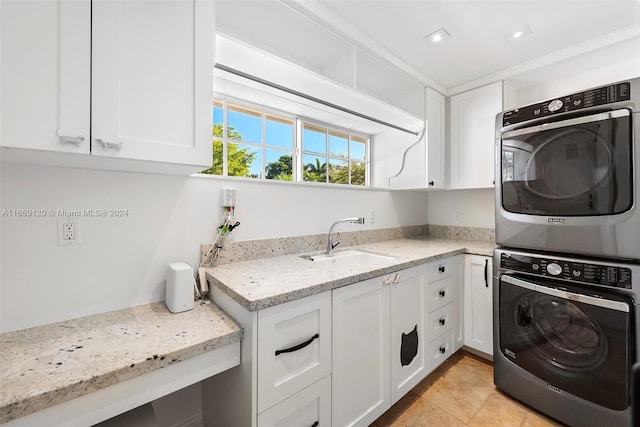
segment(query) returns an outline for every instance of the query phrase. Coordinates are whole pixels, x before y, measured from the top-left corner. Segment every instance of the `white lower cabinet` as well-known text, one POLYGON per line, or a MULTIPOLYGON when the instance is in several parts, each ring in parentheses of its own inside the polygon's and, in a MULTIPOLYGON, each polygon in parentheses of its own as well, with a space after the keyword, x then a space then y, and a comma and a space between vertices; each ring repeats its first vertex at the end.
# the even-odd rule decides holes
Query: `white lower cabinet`
POLYGON ((464 290, 464 329, 465 335, 464 342, 465 346, 489 355, 493 355, 493 312, 492 289, 492 257, 476 255, 465 255, 464 290))
POLYGON ((203 382, 203 412, 206 425, 243 426, 366 426, 372 423, 456 350, 456 337, 461 334, 460 284, 462 255, 410 268, 255 312, 249 312, 217 288, 212 288, 214 301, 242 325, 244 332, 240 366, 234 369, 203 382))
POLYGON ((280 427, 301 426, 310 427, 331 426, 331 376, 329 375, 305 388, 271 408, 258 415, 258 425, 263 426, 275 426, 280 427))

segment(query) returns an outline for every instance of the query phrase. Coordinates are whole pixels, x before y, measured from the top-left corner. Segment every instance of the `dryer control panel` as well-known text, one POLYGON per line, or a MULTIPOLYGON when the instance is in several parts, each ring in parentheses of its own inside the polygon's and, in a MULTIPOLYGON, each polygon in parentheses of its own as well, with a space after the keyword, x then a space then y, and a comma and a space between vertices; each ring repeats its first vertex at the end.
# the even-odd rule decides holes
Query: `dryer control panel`
POLYGON ((530 105, 505 112, 503 116, 503 126, 505 126, 560 113, 578 110, 585 108, 623 101, 629 101, 631 96, 630 86, 630 82, 622 82, 585 91, 530 105))
POLYGON ((500 263, 501 268, 532 274, 545 277, 555 277, 561 279, 598 285, 621 288, 631 289, 632 285, 631 271, 629 268, 603 264, 571 261, 567 260, 516 254, 502 253, 500 263))

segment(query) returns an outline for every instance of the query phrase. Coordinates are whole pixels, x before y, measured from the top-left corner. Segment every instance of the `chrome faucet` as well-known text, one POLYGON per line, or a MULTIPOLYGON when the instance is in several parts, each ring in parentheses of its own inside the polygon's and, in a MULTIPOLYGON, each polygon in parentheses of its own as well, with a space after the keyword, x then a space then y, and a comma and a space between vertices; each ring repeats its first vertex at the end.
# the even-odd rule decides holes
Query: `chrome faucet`
POLYGON ((364 224, 365 221, 363 217, 356 217, 350 218, 341 219, 335 222, 331 227, 329 231, 326 255, 329 256, 333 256, 333 249, 340 244, 340 241, 334 242, 333 239, 333 234, 334 230, 338 224, 347 222, 349 223, 364 224))

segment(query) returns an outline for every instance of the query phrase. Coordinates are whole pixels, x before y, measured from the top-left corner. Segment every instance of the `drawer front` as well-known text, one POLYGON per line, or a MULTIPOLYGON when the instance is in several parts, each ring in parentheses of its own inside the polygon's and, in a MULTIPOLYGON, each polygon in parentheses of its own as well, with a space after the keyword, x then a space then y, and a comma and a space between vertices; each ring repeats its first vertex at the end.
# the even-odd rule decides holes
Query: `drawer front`
POLYGON ((428 282, 431 283, 451 276, 452 267, 451 262, 451 258, 447 258, 429 263, 428 268, 428 282))
POLYGON ((428 289, 429 289, 428 302, 428 312, 430 313, 442 307, 447 304, 449 304, 452 300, 453 291, 452 286, 452 278, 445 278, 445 279, 429 284, 428 289))
POLYGON ((428 317, 428 337, 429 341, 439 336, 443 333, 452 329, 453 321, 452 313, 453 309, 453 304, 448 304, 430 313, 428 317))
POLYGON ((317 381, 331 372, 331 292, 326 292, 266 309, 258 312, 258 361, 257 365, 258 413, 262 412, 288 397, 317 381))
POLYGON ((277 426, 281 427, 298 426, 315 426, 320 427, 324 426, 329 427, 331 424, 331 376, 329 375, 320 380, 283 401, 259 415, 257 422, 259 427, 277 426))
POLYGON ((439 336, 430 342, 429 347, 429 361, 428 359, 429 372, 431 372, 449 357, 452 353, 452 331, 450 330, 439 336))

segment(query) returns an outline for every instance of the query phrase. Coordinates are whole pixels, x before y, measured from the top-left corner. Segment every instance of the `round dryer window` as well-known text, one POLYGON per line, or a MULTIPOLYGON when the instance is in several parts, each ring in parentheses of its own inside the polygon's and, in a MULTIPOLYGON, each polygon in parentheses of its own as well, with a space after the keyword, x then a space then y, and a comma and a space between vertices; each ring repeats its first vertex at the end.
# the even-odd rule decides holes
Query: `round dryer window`
POLYGON ((553 199, 570 199, 578 197, 588 192, 608 179, 613 169, 613 155, 611 146, 597 134, 588 129, 578 128, 571 128, 558 131, 549 131, 541 133, 537 136, 545 138, 530 155, 525 170, 525 185, 532 192, 542 197, 553 199))

